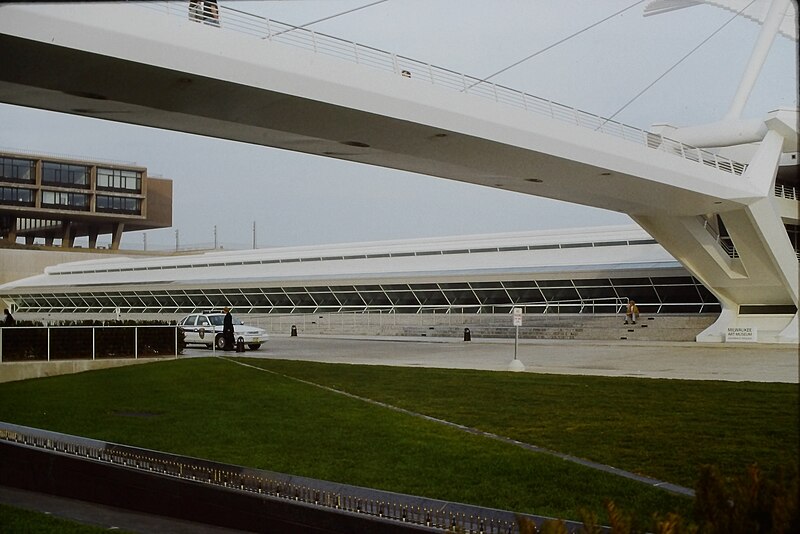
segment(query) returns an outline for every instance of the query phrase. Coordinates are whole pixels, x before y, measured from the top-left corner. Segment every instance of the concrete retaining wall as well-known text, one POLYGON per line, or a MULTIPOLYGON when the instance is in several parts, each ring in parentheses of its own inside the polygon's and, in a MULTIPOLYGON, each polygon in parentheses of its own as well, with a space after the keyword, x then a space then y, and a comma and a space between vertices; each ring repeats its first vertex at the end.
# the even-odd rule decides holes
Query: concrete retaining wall
POLYGON ((76 360, 43 362, 7 362, 0 364, 0 382, 6 382, 66 374, 131 365, 146 363, 163 360, 163 358, 145 358, 133 359, 76 360))
MULTIPOLYGON (((296 326, 299 334, 330 335, 431 337, 463 338, 465 329, 469 328, 472 339, 489 338, 514 338, 515 332, 510 315, 466 314, 422 314, 418 315, 390 314, 307 314, 288 316, 242 316, 246 322, 264 327, 271 333, 289 334, 292 324, 296 326)), ((624 325, 625 316, 609 315, 537 315, 523 315, 523 325, 519 329, 520 339, 617 340, 659 341, 695 341, 696 336, 716 320, 718 314, 690 315, 650 315, 641 317, 636 325, 624 325)))

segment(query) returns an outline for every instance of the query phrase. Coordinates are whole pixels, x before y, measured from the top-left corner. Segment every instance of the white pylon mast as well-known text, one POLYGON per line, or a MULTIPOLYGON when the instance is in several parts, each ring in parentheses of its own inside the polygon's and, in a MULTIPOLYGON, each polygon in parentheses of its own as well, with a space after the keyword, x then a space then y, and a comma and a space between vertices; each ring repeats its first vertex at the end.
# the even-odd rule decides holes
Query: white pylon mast
POLYGON ((772 44, 777 36, 784 15, 790 4, 790 0, 772 0, 757 40, 738 88, 725 119, 739 119, 765 62, 772 44))

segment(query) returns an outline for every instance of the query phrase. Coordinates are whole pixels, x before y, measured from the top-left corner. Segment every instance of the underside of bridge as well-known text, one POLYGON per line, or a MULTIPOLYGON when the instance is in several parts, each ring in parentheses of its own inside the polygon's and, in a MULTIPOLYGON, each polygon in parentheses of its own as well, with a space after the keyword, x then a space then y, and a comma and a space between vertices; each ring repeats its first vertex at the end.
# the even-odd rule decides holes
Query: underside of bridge
MULTIPOLYGON (((697 338, 702 341, 723 341, 728 328, 754 327, 761 342, 798 342, 797 196, 776 195, 776 186, 797 192, 796 166, 778 181, 779 164, 797 153, 797 111, 780 109, 758 121, 761 139, 744 141, 746 152, 710 147, 704 151, 661 135, 607 121, 527 95, 492 86, 494 99, 465 83, 462 89, 450 87, 432 67, 405 77, 403 65, 391 53, 370 65, 352 42, 355 60, 342 52, 326 56, 315 33, 313 49, 283 43, 273 28, 248 33, 226 28, 224 9, 222 27, 194 23, 184 15, 140 5, 7 5, 0 8, 0 102, 222 138, 414 172, 628 213, 718 298, 724 309, 717 323, 697 338)), ((303 30, 293 29, 299 40, 303 30)))

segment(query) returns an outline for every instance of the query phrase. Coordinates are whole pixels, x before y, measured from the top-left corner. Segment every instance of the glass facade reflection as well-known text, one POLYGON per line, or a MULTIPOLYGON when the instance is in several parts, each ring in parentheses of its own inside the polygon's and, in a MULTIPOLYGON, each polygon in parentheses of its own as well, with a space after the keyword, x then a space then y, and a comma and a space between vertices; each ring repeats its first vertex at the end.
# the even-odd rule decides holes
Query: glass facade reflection
POLYGON ((400 313, 510 313, 513 307, 522 307, 525 313, 620 313, 627 299, 635 299, 643 313, 719 313, 720 305, 713 295, 691 276, 677 277, 654 277, 640 278, 618 278, 472 282, 445 283, 325 286, 246 287, 231 289, 206 289, 102 291, 51 293, 36 293, 14 296, 19 313, 109 313, 120 307, 121 313, 193 313, 212 308, 232 307, 238 314, 253 313, 356 313, 377 312, 400 313))
POLYGON ((55 185, 67 187, 74 187, 89 188, 89 167, 82 165, 76 165, 47 161, 42 162, 42 184, 55 185))

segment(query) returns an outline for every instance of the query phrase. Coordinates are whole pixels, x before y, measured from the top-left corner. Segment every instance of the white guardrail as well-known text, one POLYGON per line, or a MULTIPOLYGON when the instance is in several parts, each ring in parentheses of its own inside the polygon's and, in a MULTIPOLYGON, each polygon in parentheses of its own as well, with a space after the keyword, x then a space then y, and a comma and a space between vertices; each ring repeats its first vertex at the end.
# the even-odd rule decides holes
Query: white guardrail
POLYGON ((794 187, 787 186, 780 184, 775 184, 775 195, 780 198, 783 198, 791 200, 800 200, 800 196, 798 196, 797 189, 794 187))
POLYGON ((190 10, 185 2, 133 2, 138 6, 161 11, 168 15, 186 18, 209 26, 209 30, 227 30, 300 48, 366 66, 392 72, 399 76, 409 76, 442 87, 479 96, 582 127, 618 137, 650 148, 659 150, 736 175, 742 175, 748 166, 705 150, 690 146, 666 137, 510 88, 423 62, 367 46, 245 12, 226 6, 210 9, 190 10))

